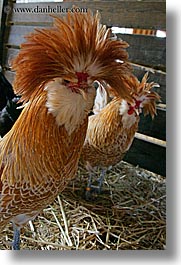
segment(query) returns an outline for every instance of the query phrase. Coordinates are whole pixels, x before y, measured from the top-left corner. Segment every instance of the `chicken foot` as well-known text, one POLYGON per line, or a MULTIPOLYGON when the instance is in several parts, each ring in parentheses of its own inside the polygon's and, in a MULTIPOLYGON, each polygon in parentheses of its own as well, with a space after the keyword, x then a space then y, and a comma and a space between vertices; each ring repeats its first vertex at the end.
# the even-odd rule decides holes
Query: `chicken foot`
POLYGON ((86 198, 86 200, 92 200, 93 198, 92 194, 93 195, 97 195, 101 193, 102 187, 103 182, 105 177, 106 169, 102 169, 101 172, 100 176, 97 180, 97 185, 93 185, 92 182, 94 173, 93 172, 89 172, 88 184, 87 184, 85 196, 86 198))

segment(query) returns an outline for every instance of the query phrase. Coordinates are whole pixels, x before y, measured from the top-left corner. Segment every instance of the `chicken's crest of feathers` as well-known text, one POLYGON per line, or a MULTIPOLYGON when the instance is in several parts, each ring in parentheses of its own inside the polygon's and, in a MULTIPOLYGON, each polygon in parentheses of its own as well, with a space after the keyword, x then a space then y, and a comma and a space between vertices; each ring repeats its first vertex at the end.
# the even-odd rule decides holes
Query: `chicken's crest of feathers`
MULTIPOLYGON (((156 101, 160 101, 160 97, 158 93, 150 90, 155 87, 159 87, 159 84, 152 82, 148 83, 148 71, 143 77, 141 81, 139 81, 137 77, 133 74, 129 75, 124 75, 123 78, 124 82, 124 86, 130 91, 130 94, 133 100, 131 103, 133 105, 135 104, 135 100, 140 101, 140 108, 142 108, 145 116, 150 114, 152 118, 153 119, 156 114, 156 101)), ((109 94, 115 96, 115 97, 119 97, 119 95, 111 88, 113 87, 108 86, 107 91, 108 89, 109 94)))
POLYGON ((143 112, 145 116, 149 114, 151 115, 152 119, 153 119, 156 114, 156 102, 159 101, 160 101, 160 97, 158 93, 154 91, 151 91, 151 89, 155 87, 159 87, 159 84, 152 82, 149 83, 148 80, 148 71, 143 77, 140 83, 136 77, 132 78, 134 79, 133 82, 135 85, 133 86, 133 90, 132 94, 135 99, 141 101, 140 107, 143 108, 143 112))
POLYGON ((68 13, 67 16, 61 18, 59 17, 54 18, 54 26, 51 28, 41 29, 37 29, 26 38, 26 42, 22 44, 19 54, 12 62, 12 68, 16 71, 16 75, 14 83, 14 90, 18 95, 22 95, 21 100, 27 102, 28 100, 37 96, 41 93, 46 83, 58 77, 74 82, 77 80, 76 72, 86 72, 89 76, 89 82, 105 80, 109 84, 124 98, 130 98, 128 91, 123 84, 120 90, 120 83, 123 83, 122 78, 122 74, 125 74, 131 71, 128 62, 127 64, 128 55, 125 49, 129 46, 127 43, 121 40, 115 40, 111 38, 109 32, 104 25, 100 24, 100 18, 98 12, 94 17, 89 10, 88 13, 68 13))

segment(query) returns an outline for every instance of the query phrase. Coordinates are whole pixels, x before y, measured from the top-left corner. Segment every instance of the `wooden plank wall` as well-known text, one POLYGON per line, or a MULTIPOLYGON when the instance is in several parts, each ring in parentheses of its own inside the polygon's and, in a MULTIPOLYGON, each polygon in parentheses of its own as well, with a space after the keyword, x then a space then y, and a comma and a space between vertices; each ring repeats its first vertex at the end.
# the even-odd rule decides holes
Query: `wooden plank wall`
MULTIPOLYGON (((129 28, 153 30, 166 30, 166 5, 165 1, 161 1, 154 2, 147 0, 145 1, 95 1, 84 1, 71 2, 67 1, 56 3, 34 3, 24 4, 12 3, 12 12, 10 12, 6 23, 6 32, 4 46, 4 56, 3 65, 6 77, 12 82, 15 74, 11 72, 11 60, 19 52, 19 46, 24 40, 24 36, 34 30, 34 28, 52 26, 52 17, 45 11, 53 12, 59 5, 59 13, 56 15, 65 15, 62 8, 71 8, 73 4, 82 8, 89 8, 94 12, 99 9, 102 19, 102 23, 110 27, 115 26, 129 28)), ((145 72, 150 71, 149 80, 160 84, 160 88, 155 89, 161 96, 162 102, 157 107, 158 114, 152 122, 150 117, 141 117, 139 129, 139 135, 136 135, 132 146, 124 159, 131 163, 142 167, 162 175, 166 176, 166 38, 159 38, 153 35, 132 34, 117 34, 118 37, 128 42, 130 46, 128 49, 130 62, 131 62, 135 73, 140 80, 145 72)))

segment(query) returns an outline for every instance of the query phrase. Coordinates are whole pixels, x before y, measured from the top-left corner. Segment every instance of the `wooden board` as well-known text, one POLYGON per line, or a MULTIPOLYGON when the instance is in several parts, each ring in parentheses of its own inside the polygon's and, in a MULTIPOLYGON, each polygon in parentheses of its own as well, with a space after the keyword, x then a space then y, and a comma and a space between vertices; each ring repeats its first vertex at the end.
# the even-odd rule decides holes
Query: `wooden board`
POLYGON ((25 38, 24 37, 30 33, 34 31, 35 28, 41 28, 37 26, 19 25, 12 25, 8 27, 7 26, 6 33, 6 44, 8 44, 10 46, 16 46, 16 47, 20 46, 21 43, 25 42, 25 38))
POLYGON ((143 134, 157 138, 162 140, 166 140, 166 110, 157 109, 157 117, 156 115, 153 121, 149 114, 148 116, 144 117, 142 113, 140 116, 139 129, 138 131, 143 134))
POLYGON ((141 167, 166 177, 166 148, 164 147, 141 140, 135 138, 133 143, 130 149, 126 155, 124 159, 126 161, 136 166, 138 165, 141 167))
POLYGON ((4 7, 7 4, 8 0, 1 0, 0 3, 0 64, 4 63, 3 62, 3 55, 4 39, 5 27, 7 14, 4 11, 3 13, 4 7))
POLYGON ((124 40, 130 45, 128 49, 127 50, 129 54, 129 60, 134 63, 136 64, 140 64, 146 66, 153 67, 151 68, 161 69, 165 68, 166 64, 166 38, 160 38, 155 36, 131 34, 116 34, 119 38, 124 40))
POLYGON ((15 23, 21 23, 25 22, 34 23, 38 23, 51 22, 52 18, 47 14, 65 15, 64 8, 71 8, 73 4, 81 8, 90 8, 93 12, 100 11, 102 16, 102 23, 111 26, 118 26, 131 28, 132 27, 138 28, 155 29, 166 30, 166 5, 165 1, 149 2, 151 1, 113 1, 95 1, 97 2, 92 1, 80 2, 73 1, 73 2, 48 3, 44 3, 14 4, 14 12, 12 12, 12 16, 11 20, 15 23))
POLYGON ((0 1, 0 20, 1 22, 2 15, 3 3, 3 1, 0 1))
POLYGON ((15 73, 14 73, 10 71, 4 71, 4 74, 5 76, 12 85, 14 79, 15 73))

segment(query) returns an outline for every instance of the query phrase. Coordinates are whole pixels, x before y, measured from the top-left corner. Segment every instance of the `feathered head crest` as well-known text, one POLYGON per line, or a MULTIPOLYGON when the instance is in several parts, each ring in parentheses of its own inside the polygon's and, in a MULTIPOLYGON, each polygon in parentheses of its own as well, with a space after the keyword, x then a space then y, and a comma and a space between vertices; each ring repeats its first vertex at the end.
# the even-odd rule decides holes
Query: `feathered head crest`
MULTIPOLYGON (((131 105, 130 107, 130 111, 134 110, 134 108, 139 108, 143 109, 143 112, 145 116, 149 114, 151 115, 152 119, 153 119, 156 114, 156 102, 160 100, 160 96, 155 91, 151 91, 151 89, 155 87, 159 87, 159 84, 152 82, 148 83, 148 72, 145 74, 140 82, 136 76, 132 74, 130 75, 123 75, 122 78, 124 83, 124 87, 126 87, 129 92, 132 99, 131 105)), ((115 97, 119 99, 120 98, 122 99, 112 87, 105 85, 106 90, 107 89, 109 96, 113 98, 115 97)))
POLYGON ((16 71, 16 75, 14 83, 14 89, 16 93, 22 95, 22 100, 27 101, 43 91, 44 84, 57 77, 70 80, 75 80, 76 76, 76 72, 82 72, 87 73, 91 81, 97 80, 102 82, 103 80, 109 84, 124 98, 129 98, 129 93, 122 82, 122 74, 125 74, 130 71, 130 65, 127 63, 128 55, 125 49, 129 46, 126 42, 119 40, 112 39, 109 34, 109 30, 107 30, 105 25, 100 25, 100 17, 98 11, 94 17, 89 10, 87 13, 73 13, 69 12, 65 17, 55 17, 53 27, 44 29, 36 29, 35 32, 26 37, 26 42, 21 45, 21 49, 18 55, 13 61, 12 68, 16 71))
POLYGON ((159 101, 160 101, 160 96, 155 91, 151 91, 151 89, 155 87, 159 87, 159 84, 152 82, 148 83, 148 71, 143 77, 140 83, 136 76, 132 75, 128 78, 126 78, 126 82, 128 86, 128 89, 130 89, 130 93, 134 100, 135 100, 136 104, 139 104, 140 107, 143 108, 143 112, 145 116, 149 114, 150 114, 153 119, 156 114, 156 102, 159 101))

